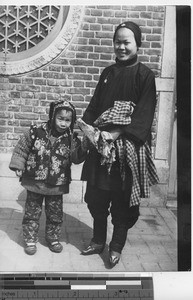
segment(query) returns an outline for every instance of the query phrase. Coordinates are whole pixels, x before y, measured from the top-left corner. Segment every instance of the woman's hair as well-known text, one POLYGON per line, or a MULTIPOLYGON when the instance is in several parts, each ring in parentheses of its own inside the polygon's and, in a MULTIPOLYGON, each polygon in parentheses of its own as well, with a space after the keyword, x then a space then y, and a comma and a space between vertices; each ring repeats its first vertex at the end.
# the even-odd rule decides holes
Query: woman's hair
POLYGON ((138 47, 142 46, 141 45, 141 30, 139 26, 136 23, 129 21, 125 22, 124 22, 120 24, 119 24, 114 33, 113 39, 113 43, 115 40, 117 31, 122 28, 127 28, 131 30, 134 34, 135 40, 138 47))

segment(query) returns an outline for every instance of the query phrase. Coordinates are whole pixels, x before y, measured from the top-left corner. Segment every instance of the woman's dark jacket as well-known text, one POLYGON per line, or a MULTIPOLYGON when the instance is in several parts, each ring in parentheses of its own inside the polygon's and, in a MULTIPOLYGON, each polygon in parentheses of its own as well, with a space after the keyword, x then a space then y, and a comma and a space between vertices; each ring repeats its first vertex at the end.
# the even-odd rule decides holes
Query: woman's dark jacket
MULTIPOLYGON (((118 61, 114 64, 104 69, 101 75, 93 96, 83 116, 83 120, 88 124, 93 125, 93 122, 105 111, 114 105, 115 100, 131 101, 136 104, 134 111, 131 117, 131 124, 127 125, 122 125, 123 135, 128 139, 134 142, 138 146, 143 145, 146 141, 150 141, 151 133, 151 128, 154 116, 156 102, 156 98, 155 75, 147 66, 137 61, 137 56, 129 61, 123 62, 118 61)), ((120 179, 117 173, 118 167, 115 162, 110 178, 109 179, 104 166, 100 166, 100 154, 98 154, 96 150, 92 149, 89 152, 83 166, 82 176, 82 180, 88 181, 91 185, 97 185, 105 189, 116 188, 120 179), (111 186, 109 186, 109 182, 111 182, 111 186)), ((103 129, 108 131, 109 127, 103 129)))

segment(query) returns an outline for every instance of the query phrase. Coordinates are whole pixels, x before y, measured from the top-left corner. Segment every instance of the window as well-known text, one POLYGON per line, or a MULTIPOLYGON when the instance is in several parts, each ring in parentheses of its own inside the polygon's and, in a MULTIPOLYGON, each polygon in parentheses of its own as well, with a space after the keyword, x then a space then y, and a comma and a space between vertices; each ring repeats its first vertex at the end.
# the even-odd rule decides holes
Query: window
POLYGON ((22 74, 34 70, 43 66, 58 56, 68 45, 73 37, 76 30, 80 22, 81 16, 82 8, 78 6, 0 6, 0 74, 5 75, 22 74))

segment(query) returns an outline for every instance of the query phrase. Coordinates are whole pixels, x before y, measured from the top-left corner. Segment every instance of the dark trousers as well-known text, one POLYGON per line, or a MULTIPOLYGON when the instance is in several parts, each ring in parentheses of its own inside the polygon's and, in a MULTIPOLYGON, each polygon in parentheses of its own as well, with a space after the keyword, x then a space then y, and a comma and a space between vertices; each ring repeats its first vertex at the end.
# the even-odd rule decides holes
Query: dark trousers
POLYGON ((61 234, 61 228, 63 220, 63 200, 62 195, 44 195, 38 194, 27 190, 27 197, 25 205, 25 211, 22 224, 24 241, 27 243, 32 242, 38 242, 38 234, 40 222, 40 219, 42 211, 42 205, 45 197, 45 210, 46 218, 45 237, 48 242, 59 241, 61 234))
POLYGON ((129 207, 129 201, 125 201, 124 193, 122 190, 116 191, 110 191, 99 189, 93 186, 87 184, 87 187, 85 195, 85 201, 91 214, 93 218, 93 242, 100 244, 105 244, 107 235, 107 218, 110 213, 111 215, 113 227, 113 233, 111 241, 109 246, 111 250, 121 253, 126 241, 128 229, 134 226, 139 216, 139 205, 135 206, 129 207))

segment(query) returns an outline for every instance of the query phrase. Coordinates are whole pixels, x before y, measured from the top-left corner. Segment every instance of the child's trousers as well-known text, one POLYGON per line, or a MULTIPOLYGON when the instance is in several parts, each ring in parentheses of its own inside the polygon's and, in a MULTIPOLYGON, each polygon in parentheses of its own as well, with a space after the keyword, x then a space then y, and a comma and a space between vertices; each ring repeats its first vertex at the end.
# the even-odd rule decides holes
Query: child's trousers
POLYGON ((51 243, 55 241, 59 241, 61 234, 61 228, 63 220, 63 200, 62 195, 44 195, 35 193, 27 190, 27 197, 25 205, 25 211, 22 224, 23 230, 23 235, 25 243, 37 242, 38 240, 39 223, 42 211, 42 205, 45 197, 45 210, 46 218, 45 237, 47 242, 51 243))

